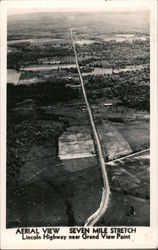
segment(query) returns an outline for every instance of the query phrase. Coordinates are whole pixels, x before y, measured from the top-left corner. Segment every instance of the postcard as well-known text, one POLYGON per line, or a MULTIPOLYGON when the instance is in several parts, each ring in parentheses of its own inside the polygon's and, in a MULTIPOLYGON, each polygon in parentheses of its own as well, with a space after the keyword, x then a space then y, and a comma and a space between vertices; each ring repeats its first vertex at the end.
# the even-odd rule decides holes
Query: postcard
POLYGON ((157 163, 157 114, 157 1, 105 0, 98 1, 94 0, 69 1, 65 0, 41 1, 7 1, 0 2, 1 20, 1 101, 0 109, 1 129, 1 249, 141 249, 156 249, 158 228, 157 199, 158 176, 157 163))

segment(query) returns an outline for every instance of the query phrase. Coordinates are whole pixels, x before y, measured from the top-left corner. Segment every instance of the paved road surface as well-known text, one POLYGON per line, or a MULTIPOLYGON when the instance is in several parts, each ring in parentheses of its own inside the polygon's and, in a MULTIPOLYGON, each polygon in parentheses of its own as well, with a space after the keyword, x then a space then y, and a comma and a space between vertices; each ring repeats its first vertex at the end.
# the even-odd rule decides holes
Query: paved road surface
POLYGON ((81 74, 79 65, 78 60, 75 44, 73 37, 72 31, 71 28, 70 21, 68 18, 69 22, 69 26, 72 43, 75 57, 76 64, 79 76, 83 94, 87 109, 89 117, 92 130, 95 143, 96 147, 96 152, 98 156, 99 163, 101 168, 103 180, 103 189, 101 202, 99 207, 97 211, 88 218, 85 224, 85 226, 93 226, 101 217, 105 212, 108 206, 109 201, 110 191, 109 183, 107 173, 105 166, 105 163, 101 146, 99 138, 95 125, 90 107, 90 105, 89 105, 86 93, 84 86, 83 79, 81 74))

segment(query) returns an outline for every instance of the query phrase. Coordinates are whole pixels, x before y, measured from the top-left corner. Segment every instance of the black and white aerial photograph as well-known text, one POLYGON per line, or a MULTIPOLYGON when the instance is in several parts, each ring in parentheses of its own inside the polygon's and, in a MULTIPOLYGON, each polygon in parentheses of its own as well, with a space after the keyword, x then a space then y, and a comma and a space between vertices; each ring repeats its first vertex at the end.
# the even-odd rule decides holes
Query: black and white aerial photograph
POLYGON ((6 228, 56 226, 60 227, 85 226, 99 226, 103 227, 114 226, 150 226, 150 17, 149 9, 99 10, 87 11, 75 10, 56 11, 45 9, 38 10, 34 9, 20 9, 8 9, 7 18, 7 147, 6 190, 7 194, 6 205, 6 228))

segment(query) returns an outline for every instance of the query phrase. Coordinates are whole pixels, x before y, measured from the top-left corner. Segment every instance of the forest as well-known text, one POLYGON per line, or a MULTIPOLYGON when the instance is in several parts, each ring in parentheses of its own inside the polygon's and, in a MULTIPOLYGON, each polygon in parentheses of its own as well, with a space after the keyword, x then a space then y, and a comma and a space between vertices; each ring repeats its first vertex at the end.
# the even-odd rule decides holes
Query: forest
POLYGON ((66 102, 70 100, 74 99, 78 97, 79 93, 77 89, 73 89, 69 86, 67 86, 67 81, 64 79, 59 79, 51 78, 46 81, 47 82, 34 84, 27 86, 29 85, 18 85, 8 84, 7 89, 7 102, 8 111, 14 107, 18 102, 22 102, 26 99, 30 99, 34 100, 37 104, 41 105, 47 105, 59 102, 66 102))

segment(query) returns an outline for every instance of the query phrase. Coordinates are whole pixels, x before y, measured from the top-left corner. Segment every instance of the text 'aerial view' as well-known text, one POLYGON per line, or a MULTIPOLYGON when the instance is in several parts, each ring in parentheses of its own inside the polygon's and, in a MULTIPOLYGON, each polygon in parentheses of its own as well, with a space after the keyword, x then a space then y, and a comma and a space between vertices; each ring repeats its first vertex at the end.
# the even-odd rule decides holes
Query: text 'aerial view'
POLYGON ((7 174, 6 228, 23 227, 58 226, 150 226, 150 46, 149 13, 148 9, 125 11, 64 11, 60 12, 41 9, 41 12, 8 12, 7 23, 7 174))

